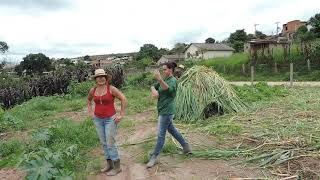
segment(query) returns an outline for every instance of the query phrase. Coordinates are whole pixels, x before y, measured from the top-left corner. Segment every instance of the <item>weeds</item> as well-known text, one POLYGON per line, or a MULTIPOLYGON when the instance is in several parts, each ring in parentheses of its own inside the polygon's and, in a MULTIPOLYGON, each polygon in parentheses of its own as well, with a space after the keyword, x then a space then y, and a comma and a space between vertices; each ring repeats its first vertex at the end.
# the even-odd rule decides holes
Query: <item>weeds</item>
POLYGON ((271 98, 279 97, 283 97, 288 95, 288 93, 289 93, 287 88, 279 86, 271 87, 267 85, 268 84, 264 82, 260 82, 252 86, 250 86, 246 85, 241 87, 239 86, 234 86, 234 88, 236 91, 239 97, 244 101, 248 102, 267 101, 273 99, 271 98))
POLYGON ((0 146, 0 158, 6 157, 12 154, 14 154, 22 150, 24 147, 23 143, 20 140, 14 139, 11 140, 6 142, 1 143, 0 146))

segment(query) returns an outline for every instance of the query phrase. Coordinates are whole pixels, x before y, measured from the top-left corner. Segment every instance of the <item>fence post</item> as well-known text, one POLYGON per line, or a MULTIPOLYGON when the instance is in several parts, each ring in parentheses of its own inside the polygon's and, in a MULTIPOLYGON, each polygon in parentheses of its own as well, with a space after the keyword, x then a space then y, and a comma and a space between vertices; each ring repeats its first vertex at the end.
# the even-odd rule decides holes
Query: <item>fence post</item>
POLYGON ((310 60, 309 58, 307 61, 308 71, 311 71, 310 60))
POLYGON ((245 74, 245 66, 246 65, 242 64, 242 73, 245 74))
POLYGON ((226 68, 224 64, 223 69, 224 73, 226 73, 226 68))
POLYGON ((290 85, 292 88, 293 84, 293 63, 290 63, 290 85))
POLYGON ((251 66, 251 85, 253 85, 254 79, 254 66, 251 66))
POLYGON ((275 73, 278 73, 277 62, 274 62, 274 67, 275 73))

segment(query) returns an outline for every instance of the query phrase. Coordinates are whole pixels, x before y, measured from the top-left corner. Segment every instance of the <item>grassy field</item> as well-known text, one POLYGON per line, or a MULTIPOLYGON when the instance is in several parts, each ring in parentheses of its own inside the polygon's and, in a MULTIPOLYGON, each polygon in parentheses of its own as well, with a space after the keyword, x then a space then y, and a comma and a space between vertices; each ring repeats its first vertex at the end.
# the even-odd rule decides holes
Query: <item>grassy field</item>
MULTIPOLYGON (((231 160, 243 165, 251 164, 265 168, 276 174, 283 172, 299 175, 302 179, 320 177, 319 167, 313 163, 320 163, 320 91, 316 88, 295 88, 287 89, 283 87, 269 87, 261 83, 253 87, 234 87, 241 99, 248 103, 251 108, 247 112, 236 114, 227 114, 210 118, 195 124, 187 124, 177 121, 177 125, 194 147, 194 154, 186 159, 195 158, 216 160, 217 159, 231 160), (215 145, 211 145, 191 139, 194 134, 209 137, 215 145), (287 167, 291 167, 290 172, 287 167)), ((97 173, 101 165, 101 161, 91 152, 100 146, 93 123, 87 116, 85 110, 86 99, 83 92, 77 92, 72 95, 35 98, 6 112, 0 123, 3 136, 0 145, 0 168, 13 168, 18 167, 26 169, 31 177, 39 176, 48 177, 74 177, 78 179, 83 179, 92 172, 97 173), (74 113, 81 113, 79 117, 75 118, 70 115, 74 113)), ((155 111, 155 101, 150 101, 149 88, 130 87, 122 89, 129 101, 128 114, 133 115, 149 110, 155 111)), ((135 159, 139 163, 146 163, 149 153, 154 145, 155 137, 151 136, 148 141, 141 140, 139 147, 143 152, 135 159)), ((179 150, 174 141, 169 139, 163 150, 164 156, 174 154, 179 150)), ((124 119, 119 128, 130 132, 135 123, 124 119)))
MULTIPOLYGON (((309 72, 306 59, 302 54, 300 44, 295 43, 290 46, 290 53, 285 60, 283 48, 279 47, 273 49, 273 54, 269 57, 260 55, 263 53, 260 51, 257 52, 258 56, 257 63, 254 67, 254 71, 255 73, 254 77, 256 81, 288 81, 289 79, 290 66, 289 64, 290 62, 294 63, 294 75, 293 77, 295 81, 320 81, 319 70, 319 66, 318 59, 311 58, 310 62, 311 70, 309 72), (277 71, 275 71, 274 64, 277 63, 277 71)), ((219 73, 228 80, 233 81, 251 81, 250 62, 250 58, 249 54, 245 53, 236 53, 229 57, 214 58, 212 59, 187 61, 183 63, 188 67, 195 65, 201 65, 212 68, 219 73), (244 73, 243 70, 243 64, 244 66, 244 73)), ((317 39, 314 43, 320 42, 317 39)))
POLYGON ((199 62, 198 65, 203 65, 208 67, 211 66, 215 67, 216 66, 228 65, 229 66, 237 66, 241 67, 242 64, 245 64, 249 62, 249 54, 243 53, 236 53, 229 57, 223 57, 211 59, 206 60, 202 61, 199 62))

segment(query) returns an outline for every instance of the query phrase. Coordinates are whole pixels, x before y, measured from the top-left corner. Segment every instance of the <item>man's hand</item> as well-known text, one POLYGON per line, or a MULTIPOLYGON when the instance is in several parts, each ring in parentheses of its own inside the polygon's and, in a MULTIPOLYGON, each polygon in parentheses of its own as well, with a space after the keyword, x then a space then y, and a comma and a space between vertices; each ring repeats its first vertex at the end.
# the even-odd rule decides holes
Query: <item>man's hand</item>
POLYGON ((157 90, 156 90, 154 86, 152 86, 151 89, 151 94, 152 98, 158 98, 159 94, 157 90))
POLYGON ((159 81, 160 79, 161 81, 161 76, 159 70, 155 70, 154 73, 154 78, 159 81))

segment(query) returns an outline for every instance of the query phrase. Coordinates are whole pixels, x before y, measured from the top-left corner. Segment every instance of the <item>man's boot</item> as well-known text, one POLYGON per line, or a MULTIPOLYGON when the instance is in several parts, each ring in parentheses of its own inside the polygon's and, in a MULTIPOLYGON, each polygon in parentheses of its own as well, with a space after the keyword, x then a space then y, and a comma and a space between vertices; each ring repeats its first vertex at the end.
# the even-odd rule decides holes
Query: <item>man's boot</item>
POLYGON ((146 166, 148 167, 146 168, 150 168, 157 164, 157 157, 154 155, 153 154, 150 158, 150 159, 146 166))
POLYGON ((183 154, 192 154, 190 145, 187 143, 182 146, 183 148, 183 154))

